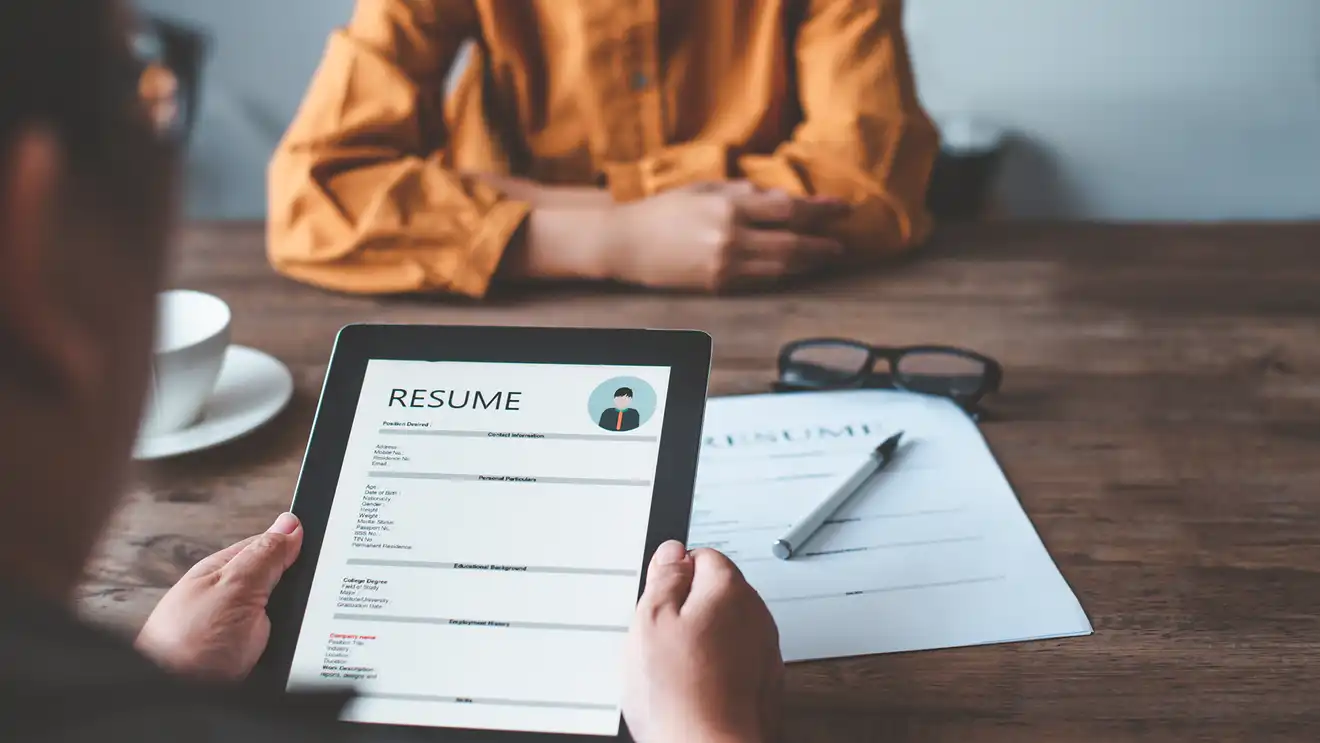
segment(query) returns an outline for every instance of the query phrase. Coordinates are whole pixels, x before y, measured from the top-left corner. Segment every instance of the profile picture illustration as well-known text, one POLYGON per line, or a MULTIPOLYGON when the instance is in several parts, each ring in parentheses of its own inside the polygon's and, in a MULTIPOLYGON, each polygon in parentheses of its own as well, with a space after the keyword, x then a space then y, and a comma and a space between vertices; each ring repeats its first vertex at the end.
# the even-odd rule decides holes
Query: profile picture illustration
POLYGON ((590 411, 599 428, 614 433, 633 431, 646 423, 654 411, 656 402, 654 390, 645 381, 635 378, 615 378, 602 384, 592 393, 590 401, 590 411))

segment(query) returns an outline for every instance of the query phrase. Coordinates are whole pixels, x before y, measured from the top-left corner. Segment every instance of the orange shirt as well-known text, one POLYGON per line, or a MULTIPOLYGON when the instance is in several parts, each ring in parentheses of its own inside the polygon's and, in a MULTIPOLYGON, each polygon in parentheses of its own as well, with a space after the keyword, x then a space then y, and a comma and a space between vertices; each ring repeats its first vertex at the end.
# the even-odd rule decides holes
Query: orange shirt
POLYGON ((633 200, 696 181, 746 178, 763 187, 842 197, 854 204, 853 213, 829 230, 856 251, 894 252, 922 240, 930 228, 923 197, 939 142, 917 100, 901 27, 902 0, 360 0, 349 26, 334 33, 310 90, 270 167, 269 255, 275 268, 294 278, 336 290, 363 293, 445 291, 481 297, 530 207, 460 173, 519 174, 547 184, 602 185, 619 201, 633 200), (449 99, 443 100, 443 83, 466 38, 479 43, 449 99))

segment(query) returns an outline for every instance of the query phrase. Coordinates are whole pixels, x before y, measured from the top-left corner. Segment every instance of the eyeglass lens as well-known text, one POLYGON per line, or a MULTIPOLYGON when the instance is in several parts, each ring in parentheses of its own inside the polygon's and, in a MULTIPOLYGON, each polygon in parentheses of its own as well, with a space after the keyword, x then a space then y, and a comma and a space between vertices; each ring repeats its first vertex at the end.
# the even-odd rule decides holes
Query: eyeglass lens
POLYGON ((852 382, 867 369, 869 353, 866 348, 855 344, 837 343, 813 343, 795 349, 791 355, 789 368, 785 370, 785 377, 791 377, 794 382, 816 386, 833 386, 852 382))
POLYGON ((913 391, 957 397, 969 397, 981 392, 985 383, 986 365, 982 361, 955 353, 932 351, 913 351, 905 354, 899 358, 895 370, 897 381, 903 386, 913 391))

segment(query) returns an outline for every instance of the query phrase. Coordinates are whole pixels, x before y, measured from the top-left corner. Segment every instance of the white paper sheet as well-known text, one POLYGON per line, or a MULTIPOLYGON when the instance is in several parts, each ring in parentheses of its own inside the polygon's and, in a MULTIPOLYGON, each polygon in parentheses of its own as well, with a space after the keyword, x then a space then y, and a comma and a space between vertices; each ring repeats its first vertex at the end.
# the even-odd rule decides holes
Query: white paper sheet
POLYGON ((713 546, 731 557, 766 600, 778 624, 785 661, 917 650, 1090 634, 1091 626, 1077 599, 1048 554, 974 422, 956 406, 943 399, 890 391, 852 391, 811 394, 764 395, 711 399, 708 404, 691 533, 691 546, 713 546), (804 545, 802 556, 784 562, 771 556, 771 544, 796 519, 855 471, 880 441, 899 430, 906 432, 899 454, 804 545))

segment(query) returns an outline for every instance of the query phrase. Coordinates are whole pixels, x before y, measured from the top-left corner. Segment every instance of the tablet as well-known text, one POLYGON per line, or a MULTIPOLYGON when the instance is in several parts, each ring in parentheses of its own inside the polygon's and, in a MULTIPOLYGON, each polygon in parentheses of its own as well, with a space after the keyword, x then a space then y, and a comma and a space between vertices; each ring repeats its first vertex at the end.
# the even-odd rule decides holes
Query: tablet
POLYGON ((305 547, 271 599, 272 640, 262 664, 266 677, 291 690, 349 685, 357 694, 342 716, 350 723, 431 728, 439 740, 598 740, 622 736, 621 675, 625 639, 651 553, 666 539, 686 540, 710 362, 710 338, 701 332, 677 331, 356 325, 343 328, 336 342, 292 508, 305 524, 305 547))

